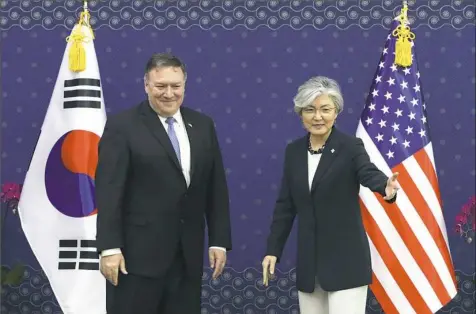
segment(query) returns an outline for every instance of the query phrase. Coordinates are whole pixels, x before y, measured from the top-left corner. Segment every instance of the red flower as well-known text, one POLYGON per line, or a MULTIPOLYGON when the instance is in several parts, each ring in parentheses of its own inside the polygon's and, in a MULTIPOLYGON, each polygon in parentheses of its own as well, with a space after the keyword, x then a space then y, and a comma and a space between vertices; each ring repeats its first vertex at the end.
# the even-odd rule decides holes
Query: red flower
POLYGON ((466 215, 471 213, 472 206, 470 204, 466 204, 468 205, 463 206, 462 211, 465 215, 466 213, 466 215))
POLYGON ((467 222, 467 218, 466 215, 460 214, 456 217, 456 223, 459 224, 465 224, 467 222))
POLYGON ((13 183, 6 183, 2 185, 1 198, 2 202, 7 202, 13 199, 19 200, 21 192, 21 188, 19 184, 13 183))
POLYGON ((460 212, 455 218, 455 227, 454 229, 456 233, 466 238, 467 242, 471 243, 472 236, 472 232, 476 231, 476 224, 475 220, 476 216, 475 212, 476 208, 476 195, 471 197, 469 201, 462 207, 460 212))
POLYGON ((455 231, 456 233, 461 234, 462 232, 461 227, 462 226, 458 224, 458 225, 455 226, 455 231))

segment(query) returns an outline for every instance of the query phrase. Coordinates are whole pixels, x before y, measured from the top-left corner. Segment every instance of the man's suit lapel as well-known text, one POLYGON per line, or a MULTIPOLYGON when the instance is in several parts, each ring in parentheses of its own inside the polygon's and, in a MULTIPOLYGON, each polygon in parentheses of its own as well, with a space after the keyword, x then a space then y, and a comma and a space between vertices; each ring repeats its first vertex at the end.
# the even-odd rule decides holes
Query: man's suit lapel
POLYGON ((144 123, 159 142, 167 153, 170 158, 180 171, 182 171, 182 167, 181 167, 173 147, 171 142, 166 131, 163 126, 157 114, 150 106, 148 101, 144 101, 141 105, 140 112, 141 110, 141 117, 144 123))
POLYGON ((336 159, 340 151, 340 144, 338 131, 334 128, 326 144, 320 160, 315 174, 312 182, 311 191, 312 194, 321 182, 325 175, 329 170, 332 166, 333 163, 336 159))
POLYGON ((181 108, 181 113, 185 126, 190 145, 190 185, 193 180, 193 175, 196 168, 197 154, 198 148, 199 150, 198 144, 197 131, 197 127, 194 123, 193 119, 190 117, 189 113, 186 108, 181 108))

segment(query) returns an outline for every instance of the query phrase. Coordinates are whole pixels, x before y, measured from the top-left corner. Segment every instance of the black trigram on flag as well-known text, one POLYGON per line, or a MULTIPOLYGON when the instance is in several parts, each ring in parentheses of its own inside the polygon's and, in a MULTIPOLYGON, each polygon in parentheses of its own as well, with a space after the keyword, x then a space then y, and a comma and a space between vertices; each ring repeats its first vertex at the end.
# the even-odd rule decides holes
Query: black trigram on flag
POLYGON ((99 79, 83 78, 78 79, 66 80, 64 82, 64 109, 81 108, 86 108, 101 109, 101 85, 99 79))
POLYGON ((59 240, 59 257, 58 270, 73 270, 77 269, 82 270, 99 270, 99 255, 96 249, 96 240, 59 240))

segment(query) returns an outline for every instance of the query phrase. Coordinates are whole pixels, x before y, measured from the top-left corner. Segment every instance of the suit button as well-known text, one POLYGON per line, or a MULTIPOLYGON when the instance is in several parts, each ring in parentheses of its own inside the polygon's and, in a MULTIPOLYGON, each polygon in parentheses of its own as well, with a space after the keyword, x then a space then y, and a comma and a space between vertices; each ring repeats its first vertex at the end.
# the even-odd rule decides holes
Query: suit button
POLYGON ((184 219, 180 219, 180 223, 183 224, 185 222, 184 219))

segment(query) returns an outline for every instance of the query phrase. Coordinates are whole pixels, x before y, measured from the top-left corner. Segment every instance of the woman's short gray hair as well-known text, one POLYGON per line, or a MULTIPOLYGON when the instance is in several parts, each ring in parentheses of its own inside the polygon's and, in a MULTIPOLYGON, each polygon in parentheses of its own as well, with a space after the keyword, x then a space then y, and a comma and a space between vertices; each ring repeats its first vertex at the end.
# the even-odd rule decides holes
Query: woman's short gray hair
POLYGON ((321 76, 312 77, 298 88, 298 92, 294 98, 294 109, 296 113, 301 114, 302 110, 310 105, 314 102, 316 98, 324 94, 328 95, 333 102, 336 108, 337 113, 342 112, 344 103, 342 94, 338 83, 334 80, 327 77, 321 76))

